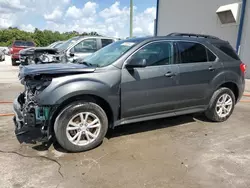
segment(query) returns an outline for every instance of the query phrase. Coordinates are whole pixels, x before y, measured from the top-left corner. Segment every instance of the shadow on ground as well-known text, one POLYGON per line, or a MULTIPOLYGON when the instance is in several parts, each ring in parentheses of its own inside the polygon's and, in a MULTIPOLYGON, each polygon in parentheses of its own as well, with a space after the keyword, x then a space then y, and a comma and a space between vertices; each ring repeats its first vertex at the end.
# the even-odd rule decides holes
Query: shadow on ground
MULTIPOLYGON (((195 122, 194 118, 199 120, 201 121, 208 122, 209 120, 204 117, 204 116, 200 114, 196 114, 194 115, 186 115, 167 118, 148 121, 130 124, 124 125, 117 127, 114 129, 109 129, 106 136, 107 139, 115 138, 116 137, 129 135, 146 132, 156 130, 162 129, 174 126, 176 126, 188 123, 195 122)), ((45 151, 49 149, 52 145, 57 151, 65 153, 69 153, 61 147, 55 139, 51 139, 49 142, 43 143, 39 145, 33 146, 32 148, 38 151, 45 151)))

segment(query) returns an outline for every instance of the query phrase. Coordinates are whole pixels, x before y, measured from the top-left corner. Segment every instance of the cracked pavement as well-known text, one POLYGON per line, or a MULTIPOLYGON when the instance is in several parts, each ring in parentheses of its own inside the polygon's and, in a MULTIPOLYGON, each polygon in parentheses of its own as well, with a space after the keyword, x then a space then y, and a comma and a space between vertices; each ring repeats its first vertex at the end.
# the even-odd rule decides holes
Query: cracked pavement
MULTIPOLYGON (((66 153, 57 144, 53 144, 48 147, 41 145, 19 144, 15 138, 12 117, 0 117, 0 188, 37 188, 41 187, 52 188, 66 188, 70 187, 79 188, 92 188, 99 187, 108 188, 125 187, 134 188, 143 187, 148 188, 157 187, 186 188, 214 187, 227 188, 250 188, 250 166, 250 130, 249 121, 250 103, 239 103, 230 119, 223 123, 211 123, 204 121, 200 115, 190 115, 145 122, 122 126, 108 133, 107 137, 101 145, 95 149, 87 152, 77 153, 66 153)), ((0 85, 0 100, 11 101, 23 88, 16 79, 18 67, 10 67, 10 62, 1 62, 0 85)), ((12 108, 10 104, 0 105, 0 113, 11 112, 12 108)))

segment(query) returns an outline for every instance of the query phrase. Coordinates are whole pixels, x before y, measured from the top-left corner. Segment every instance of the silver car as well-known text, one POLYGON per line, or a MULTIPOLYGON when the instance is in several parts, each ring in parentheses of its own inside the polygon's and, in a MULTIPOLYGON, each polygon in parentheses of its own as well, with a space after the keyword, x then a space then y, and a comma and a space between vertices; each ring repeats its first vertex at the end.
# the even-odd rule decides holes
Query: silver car
POLYGON ((97 36, 78 36, 70 39, 62 44, 57 48, 58 50, 59 51, 64 52, 68 60, 72 62, 73 61, 77 59, 86 57, 90 55, 100 49, 118 40, 119 39, 109 37, 97 36))
POLYGON ((19 58, 21 62, 22 65, 35 64, 60 63, 76 62, 78 59, 82 59, 90 55, 100 49, 118 40, 118 39, 113 38, 109 37, 95 36, 78 36, 70 39, 64 42, 58 46, 56 47, 42 47, 30 48, 24 49, 19 52, 19 58))
POLYGON ((0 50, 0 61, 5 61, 5 52, 4 54, 3 50, 0 50))

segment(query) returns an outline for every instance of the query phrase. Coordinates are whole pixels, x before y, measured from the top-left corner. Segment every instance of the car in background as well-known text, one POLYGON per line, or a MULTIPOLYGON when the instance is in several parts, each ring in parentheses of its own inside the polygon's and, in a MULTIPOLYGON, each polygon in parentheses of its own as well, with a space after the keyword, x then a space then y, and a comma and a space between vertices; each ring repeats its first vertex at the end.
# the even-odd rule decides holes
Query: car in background
POLYGON ((19 58, 19 52, 23 49, 33 47, 35 47, 35 43, 31 41, 17 40, 15 40, 12 45, 10 49, 10 51, 12 63, 13 66, 18 65, 16 64, 20 63, 19 58))
POLYGON ((5 55, 9 55, 9 48, 7 47, 0 47, 0 51, 2 51, 5 55))
POLYGON ((79 36, 81 37, 75 37, 71 39, 64 43, 60 46, 58 48, 59 51, 64 51, 65 54, 68 60, 69 59, 72 63, 72 61, 80 58, 84 58, 88 56, 102 48, 112 43, 117 41, 119 39, 108 37, 97 37, 83 36, 85 37, 79 36))
POLYGON ((59 47, 59 46, 65 42, 66 41, 57 41, 53 43, 48 46, 48 47, 55 48, 59 47))
POLYGON ((0 50, 0 61, 5 61, 5 54, 3 50, 0 50))
POLYGON ((109 37, 95 36, 78 36, 70 39, 66 41, 57 47, 56 48, 50 47, 41 47, 25 49, 20 51, 20 61, 22 65, 36 64, 59 63, 63 63, 74 62, 78 59, 80 58, 84 58, 88 56, 102 48, 118 40, 119 39, 109 37))

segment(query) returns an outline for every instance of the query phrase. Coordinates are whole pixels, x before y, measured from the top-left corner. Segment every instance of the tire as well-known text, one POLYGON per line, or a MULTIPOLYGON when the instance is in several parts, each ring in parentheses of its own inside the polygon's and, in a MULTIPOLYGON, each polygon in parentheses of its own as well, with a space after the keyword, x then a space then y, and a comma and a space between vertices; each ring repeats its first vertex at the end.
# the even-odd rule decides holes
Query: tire
POLYGON ((12 66, 17 66, 16 60, 12 59, 12 66))
POLYGON ((234 109, 235 103, 235 96, 233 92, 228 88, 222 87, 224 88, 220 88, 216 91, 214 93, 210 101, 209 106, 205 113, 206 117, 210 120, 216 122, 222 122, 227 120, 231 115, 234 109), (224 104, 225 110, 221 110, 220 112, 220 109, 223 105, 223 96, 227 96, 226 100, 227 104, 230 104, 227 101, 230 101, 229 98, 231 98, 231 104, 232 102, 230 109, 229 106, 224 104), (225 114, 222 113, 225 112, 225 114), (221 115, 220 113, 221 111, 221 115))
POLYGON ((108 128, 108 119, 103 109, 98 105, 92 102, 79 101, 72 103, 63 109, 57 117, 55 122, 54 127, 55 136, 59 144, 66 150, 70 152, 77 152, 86 151, 94 148, 98 146, 103 140, 107 132, 108 128), (81 125, 86 123, 80 122, 81 116, 77 114, 83 114, 82 116, 85 121, 86 116, 87 117, 87 121, 91 121, 92 118, 94 123, 96 117, 97 123, 93 125, 101 124, 99 128, 89 128, 87 127, 92 124, 86 125, 81 125), (78 130, 68 130, 68 128, 71 128, 70 121, 74 123, 74 128, 78 126, 78 130), (73 139, 76 134, 81 135, 79 141, 77 141, 79 137, 78 135, 74 141, 69 140, 73 139), (91 134, 96 136, 95 138, 89 135, 91 134), (90 142, 89 139, 94 139, 90 142), (83 128, 79 128, 79 125, 82 127, 83 128), (87 113, 89 113, 88 118, 87 113), (77 121, 74 120, 79 120, 77 121))

